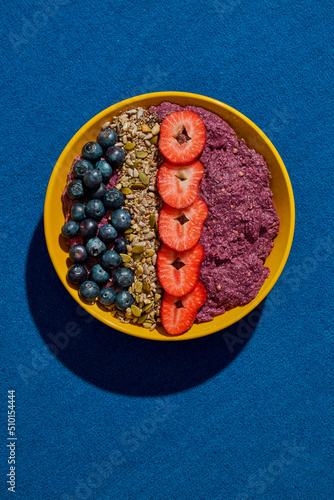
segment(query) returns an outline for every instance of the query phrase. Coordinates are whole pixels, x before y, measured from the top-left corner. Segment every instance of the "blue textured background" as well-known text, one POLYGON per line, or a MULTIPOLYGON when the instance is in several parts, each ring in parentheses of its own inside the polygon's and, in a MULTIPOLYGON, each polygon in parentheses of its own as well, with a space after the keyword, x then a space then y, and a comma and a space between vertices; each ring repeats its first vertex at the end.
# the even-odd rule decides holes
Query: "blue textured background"
POLYGON ((3 316, 1 323, 2 422, 1 499, 11 494, 6 491, 6 391, 15 388, 17 400, 17 499, 127 499, 144 500, 209 499, 213 500, 280 499, 316 500, 333 499, 333 322, 332 318, 334 237, 332 225, 333 197, 333 3, 328 0, 295 2, 288 0, 207 0, 202 7, 198 1, 132 2, 14 0, 1 7, 1 187, 1 292, 3 316), (296 200, 296 232, 290 256, 281 278, 260 308, 243 323, 198 341, 163 343, 145 341, 112 331, 84 313, 65 291, 53 269, 45 247, 42 220, 44 199, 48 180, 57 159, 70 138, 90 118, 112 104, 137 94, 165 90, 181 90, 207 95, 231 105, 253 120, 273 141, 288 169, 296 200), (53 355, 45 345, 56 345, 53 355))

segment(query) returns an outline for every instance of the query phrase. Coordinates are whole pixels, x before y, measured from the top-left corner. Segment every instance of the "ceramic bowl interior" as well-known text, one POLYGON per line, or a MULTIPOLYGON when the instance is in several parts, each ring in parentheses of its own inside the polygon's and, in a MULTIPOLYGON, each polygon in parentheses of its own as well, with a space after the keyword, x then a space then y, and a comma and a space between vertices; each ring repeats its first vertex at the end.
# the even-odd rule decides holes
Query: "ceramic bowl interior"
POLYGON ((58 159, 50 178, 45 201, 44 220, 45 233, 48 250, 55 269, 65 288, 80 305, 96 318, 111 327, 131 335, 154 340, 175 341, 191 339, 207 335, 225 328, 241 319, 257 306, 267 295, 278 279, 287 260, 293 239, 295 216, 294 201, 292 189, 288 174, 281 158, 273 145, 265 135, 253 122, 236 110, 225 104, 211 98, 195 94, 179 92, 159 92, 134 97, 113 105, 96 115, 79 130, 69 142, 58 159), (79 297, 77 287, 73 287, 67 282, 66 275, 68 267, 68 250, 60 231, 64 221, 61 197, 69 170, 74 158, 79 155, 84 144, 95 139, 103 123, 115 115, 137 106, 148 108, 152 105, 157 105, 164 101, 170 101, 183 106, 190 105, 200 106, 215 113, 229 123, 239 138, 243 138, 249 146, 262 154, 266 161, 272 176, 271 183, 274 204, 280 220, 280 230, 274 242, 274 248, 265 263, 270 269, 270 274, 255 299, 245 306, 234 308, 206 323, 195 324, 185 333, 179 336, 168 336, 161 326, 152 332, 134 324, 123 324, 113 317, 109 312, 98 305, 85 304, 79 297))

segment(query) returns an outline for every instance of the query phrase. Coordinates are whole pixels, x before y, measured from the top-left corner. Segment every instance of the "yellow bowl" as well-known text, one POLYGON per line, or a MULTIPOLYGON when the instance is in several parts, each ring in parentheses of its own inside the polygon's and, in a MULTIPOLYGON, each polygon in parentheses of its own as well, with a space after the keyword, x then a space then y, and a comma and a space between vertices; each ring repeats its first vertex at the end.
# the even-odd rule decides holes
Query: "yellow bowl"
POLYGON ((288 174, 281 158, 273 145, 261 130, 249 119, 231 107, 211 98, 195 94, 180 92, 159 92, 134 97, 118 103, 102 111, 89 121, 77 132, 64 149, 57 162, 52 173, 47 189, 44 212, 44 221, 46 240, 49 253, 56 271, 65 287, 75 300, 88 312, 108 326, 132 335, 153 340, 171 340, 175 341, 191 339, 207 335, 225 328, 241 319, 257 306, 267 295, 278 279, 287 260, 291 246, 294 232, 295 214, 293 192, 288 174), (270 268, 270 275, 262 287, 256 298, 245 306, 234 308, 206 323, 195 324, 185 334, 175 337, 167 336, 162 326, 151 332, 145 328, 131 324, 124 324, 120 322, 96 304, 90 305, 83 303, 79 297, 77 289, 70 287, 66 279, 68 254, 66 250, 66 245, 61 245, 60 230, 64 222, 61 198, 66 182, 67 175, 74 158, 79 155, 84 144, 89 141, 95 139, 103 123, 115 115, 137 106, 148 107, 159 104, 163 101, 170 101, 183 106, 190 105, 200 106, 215 113, 231 125, 239 138, 243 138, 249 146, 262 154, 266 161, 272 176, 271 183, 274 204, 281 222, 279 234, 274 241, 274 247, 265 264, 270 268))

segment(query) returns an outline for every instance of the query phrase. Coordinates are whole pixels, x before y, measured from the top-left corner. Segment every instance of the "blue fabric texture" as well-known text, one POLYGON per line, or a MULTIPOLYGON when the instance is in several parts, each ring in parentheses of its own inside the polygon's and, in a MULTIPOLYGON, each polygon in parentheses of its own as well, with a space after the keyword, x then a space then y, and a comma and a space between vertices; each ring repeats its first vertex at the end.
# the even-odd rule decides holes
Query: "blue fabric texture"
POLYGON ((2 48, 1 148, 1 290, 3 318, 1 324, 2 421, 1 498, 10 498, 7 435, 7 390, 16 390, 16 498, 38 500, 108 499, 119 500, 243 500, 259 498, 266 500, 325 500, 333 498, 333 269, 334 241, 332 225, 333 201, 333 3, 328 0, 295 2, 288 0, 218 0, 177 2, 57 0, 15 0, 1 7, 2 48), (165 90, 189 91, 219 99, 244 113, 266 133, 281 155, 291 178, 296 202, 296 230, 289 260, 278 282, 262 305, 241 324, 199 340, 169 343, 141 340, 110 329, 84 312, 64 289, 54 270, 45 246, 42 218, 47 183, 59 155, 74 133, 94 115, 116 102, 138 94, 165 90))

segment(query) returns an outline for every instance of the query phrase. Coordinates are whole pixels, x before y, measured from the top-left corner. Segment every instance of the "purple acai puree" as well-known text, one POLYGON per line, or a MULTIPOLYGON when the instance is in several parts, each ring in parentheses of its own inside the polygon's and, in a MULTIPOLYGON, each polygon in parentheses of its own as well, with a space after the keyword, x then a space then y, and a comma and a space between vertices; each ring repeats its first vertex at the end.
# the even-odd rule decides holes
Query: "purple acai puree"
POLYGON ((269 186, 270 173, 263 157, 247 146, 243 139, 238 139, 233 129, 223 120, 215 114, 200 107, 190 106, 182 107, 176 104, 165 102, 156 107, 151 107, 149 111, 157 114, 161 121, 169 113, 184 109, 196 112, 204 121, 206 128, 206 144, 200 159, 206 171, 200 186, 199 195, 208 206, 209 213, 203 229, 200 241, 205 251, 205 256, 201 266, 200 278, 207 290, 208 299, 198 313, 197 318, 199 322, 207 321, 233 307, 245 305, 255 298, 270 272, 269 268, 263 265, 273 246, 273 241, 279 230, 279 220, 272 201, 272 193, 269 186))

